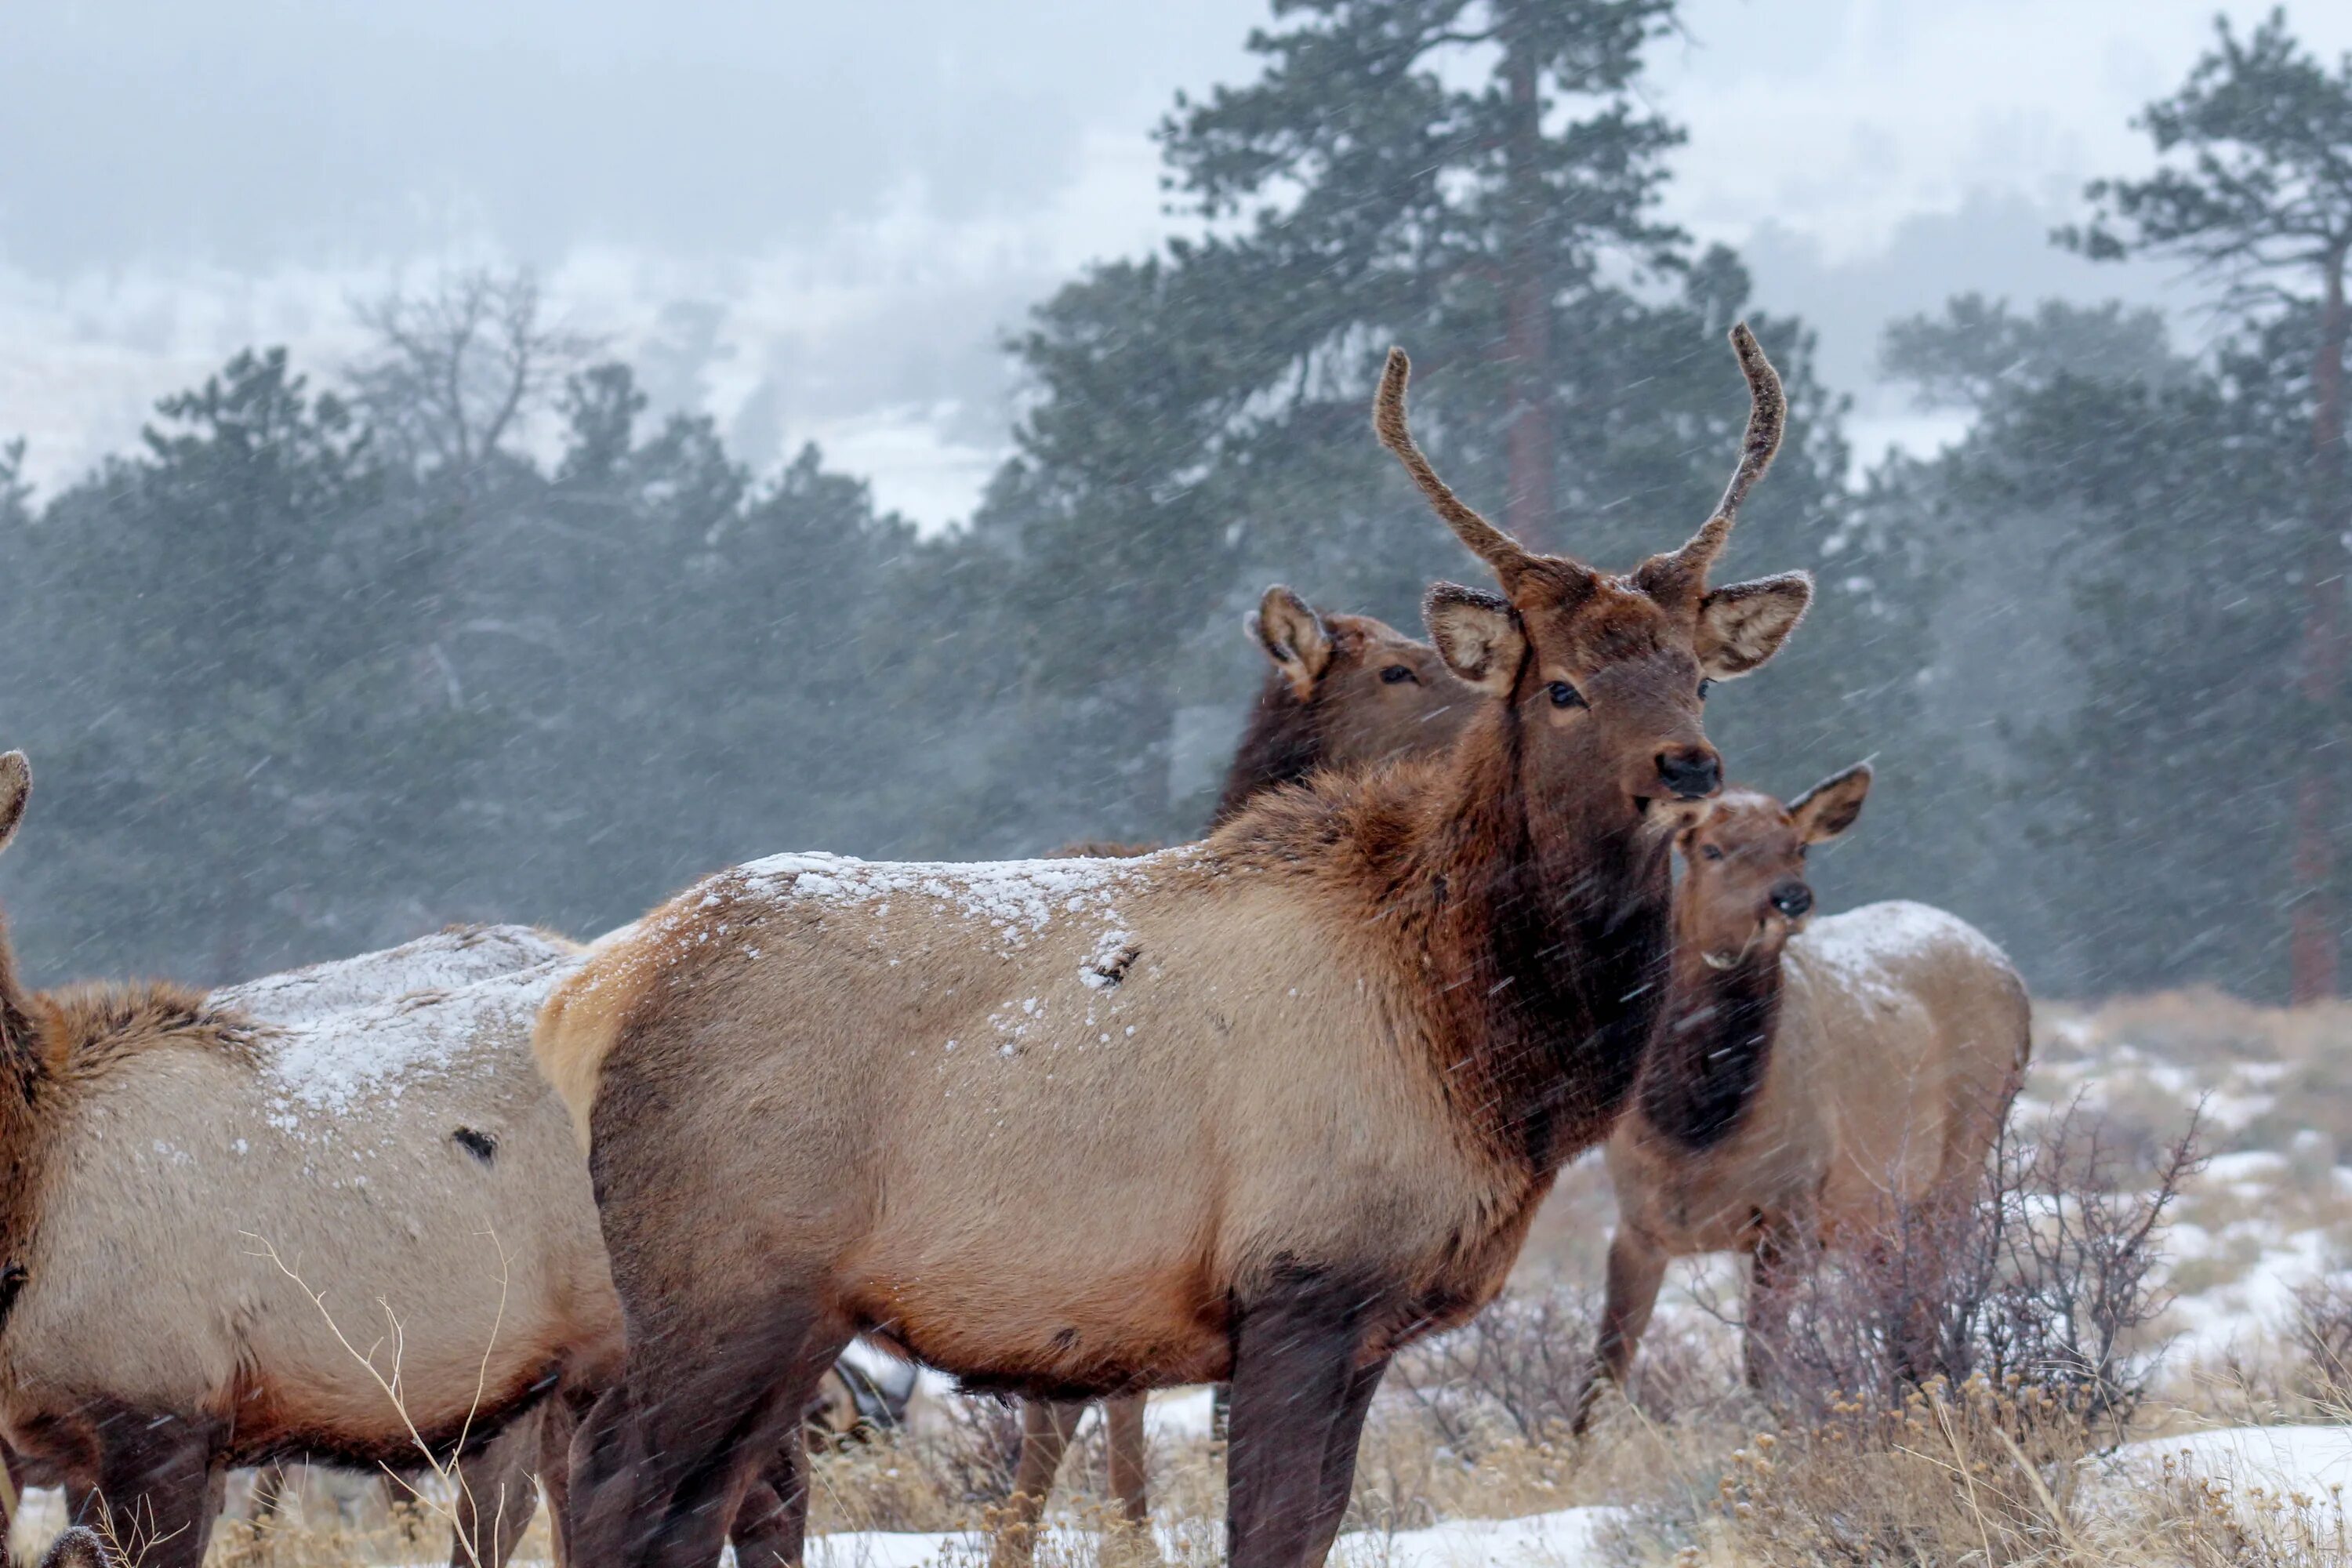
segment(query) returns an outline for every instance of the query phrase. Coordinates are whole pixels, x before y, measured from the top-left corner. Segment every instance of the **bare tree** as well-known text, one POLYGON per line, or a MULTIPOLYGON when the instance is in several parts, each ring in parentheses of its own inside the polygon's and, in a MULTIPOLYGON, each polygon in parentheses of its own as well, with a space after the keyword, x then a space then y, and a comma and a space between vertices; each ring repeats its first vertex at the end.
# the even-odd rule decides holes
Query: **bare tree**
POLYGON ((355 306, 359 318, 378 338, 376 348, 348 373, 355 395, 380 436, 414 466, 466 485, 520 432, 530 416, 599 345, 592 337, 545 324, 539 285, 529 273, 503 275, 478 269, 450 276, 421 296, 394 291, 376 301, 355 306))

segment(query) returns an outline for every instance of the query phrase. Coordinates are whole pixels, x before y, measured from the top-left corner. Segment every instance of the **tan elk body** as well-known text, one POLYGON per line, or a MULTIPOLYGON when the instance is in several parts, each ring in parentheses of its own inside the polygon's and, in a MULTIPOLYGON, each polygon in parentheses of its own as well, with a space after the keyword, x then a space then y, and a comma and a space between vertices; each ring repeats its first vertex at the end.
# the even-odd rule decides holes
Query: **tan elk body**
POLYGON ((1446 663, 1482 695, 1447 755, 1271 793, 1199 845, 1133 859, 902 867, 790 855, 737 868, 694 887, 592 955, 543 1011, 535 1045, 586 1140, 631 1343, 626 1390, 601 1403, 573 1453, 582 1550, 601 1563, 703 1562, 763 1439, 849 1333, 868 1330, 971 1382, 1047 1397, 1232 1378, 1230 1556, 1238 1568, 1289 1568, 1321 1556, 1344 1507, 1364 1410, 1394 1348, 1472 1313, 1496 1291, 1562 1159, 1606 1133, 1652 1033, 1667 950, 1668 846, 1653 801, 1712 794, 1720 768, 1698 725, 1699 682, 1762 665, 1801 617, 1811 590, 1798 576, 1710 591, 1704 575, 1780 432, 1780 388, 1744 330, 1736 338, 1755 398, 1749 439, 1726 504, 1688 546, 1621 578, 1523 551, 1453 497, 1404 434, 1402 355, 1382 383, 1380 431, 1454 530, 1494 566, 1506 593, 1433 588, 1427 618, 1446 663))
MULTIPOLYGON (((1786 805, 1755 792, 1729 791, 1680 843, 1689 870, 1677 895, 1675 995, 1642 1084, 1606 1148, 1618 1209, 1595 1371, 1601 1378, 1623 1379, 1671 1258, 1738 1251, 1754 1258, 1747 1321, 1750 1380, 1767 1376, 1787 1306, 1790 1268, 1814 1249, 1876 1247, 1905 1224, 1931 1224, 1970 1201, 2027 1063, 2031 1011, 2022 981, 1996 945, 1958 917, 1915 902, 1889 901, 1810 921, 1802 849, 1844 831, 1859 813, 1870 772, 1857 767, 1786 805)), ((1927 1346, 1905 1349, 1924 1373, 1927 1346)))
MULTIPOLYGON (((1318 611, 1280 584, 1266 589, 1245 627, 1269 663, 1215 808, 1212 826, 1230 819, 1268 790, 1300 783, 1323 772, 1345 773, 1441 751, 1456 738, 1478 694, 1447 669, 1434 648, 1371 616, 1318 611)), ((1024 1568, 1033 1558, 1034 1532, 1086 1406, 1030 1400, 1024 1411, 1023 1442, 1012 1491, 995 1531, 992 1568, 1024 1568)), ((1104 1420, 1108 1490, 1129 1527, 1147 1521, 1145 1401, 1139 1393, 1105 1401, 1104 1420)))
MULTIPOLYGON (((418 1437, 443 1450, 460 1439, 497 1440, 467 1471, 480 1501, 509 1487, 493 1557, 512 1545, 505 1524, 527 1514, 537 1421, 509 1422, 556 1391, 601 1384, 619 1361, 619 1321, 585 1181, 562 1110, 535 1074, 525 1044, 531 1016, 554 974, 579 961, 575 945, 517 927, 428 937, 404 949, 205 995, 168 984, 85 985, 37 995, 20 989, 0 942, 1 1094, 17 1108, 0 1126, 17 1180, 0 1212, 0 1261, 18 1279, 0 1329, 0 1436, 87 1505, 94 1495, 152 1563, 193 1564, 202 1553, 224 1468, 288 1455, 413 1468, 418 1437), (361 1363, 360 1355, 399 1384, 398 1406, 361 1363)), ((21 812, 28 774, 16 756, 0 759, 0 843, 21 812)))

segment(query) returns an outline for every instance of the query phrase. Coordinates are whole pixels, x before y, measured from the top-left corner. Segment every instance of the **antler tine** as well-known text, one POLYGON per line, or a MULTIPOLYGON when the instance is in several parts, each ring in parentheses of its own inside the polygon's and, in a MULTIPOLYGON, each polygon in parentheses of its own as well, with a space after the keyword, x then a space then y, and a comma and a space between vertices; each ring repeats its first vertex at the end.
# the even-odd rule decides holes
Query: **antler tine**
POLYGON ((1734 325, 1729 337, 1751 392, 1751 408, 1737 468, 1717 509, 1717 514, 1736 520, 1738 509, 1769 468, 1778 450, 1785 427, 1787 408, 1785 394, 1780 377, 1745 321, 1734 325))
POLYGON ((1722 549, 1736 521, 1738 508, 1769 468, 1779 448, 1786 422, 1786 396, 1779 376, 1744 321, 1731 328, 1730 341, 1750 390, 1751 408, 1736 468, 1715 511, 1690 540, 1670 558, 1685 570, 1696 570, 1701 577, 1722 549))
POLYGON ((1411 436, 1406 415, 1405 395, 1410 374, 1410 361, 1402 349, 1393 346, 1389 353, 1376 398, 1373 422, 1378 439, 1396 456, 1435 510, 1465 544, 1499 574, 1507 575, 1527 559, 1527 552, 1517 542, 1460 500, 1437 474, 1411 436))

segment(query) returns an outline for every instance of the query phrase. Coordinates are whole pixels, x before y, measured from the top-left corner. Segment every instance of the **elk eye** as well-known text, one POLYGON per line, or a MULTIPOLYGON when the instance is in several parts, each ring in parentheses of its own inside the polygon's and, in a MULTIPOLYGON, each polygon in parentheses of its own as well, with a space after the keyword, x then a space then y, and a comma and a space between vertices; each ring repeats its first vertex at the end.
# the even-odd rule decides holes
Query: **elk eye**
POLYGON ((1416 676, 1410 667, 1401 665, 1391 665, 1381 670, 1381 679, 1387 684, 1395 684, 1416 681, 1416 676))
POLYGON ((1698 682, 1697 692, 1698 698, 1701 701, 1705 700, 1716 683, 1712 679, 1704 678, 1698 682))
POLYGON ((1586 706, 1585 700, 1576 688, 1565 681, 1552 681, 1548 688, 1550 700, 1555 707, 1564 709, 1586 706))
POLYGON ((1718 861, 1724 858, 1723 851, 1712 843, 1701 846, 1701 854, 1706 860, 1718 861))

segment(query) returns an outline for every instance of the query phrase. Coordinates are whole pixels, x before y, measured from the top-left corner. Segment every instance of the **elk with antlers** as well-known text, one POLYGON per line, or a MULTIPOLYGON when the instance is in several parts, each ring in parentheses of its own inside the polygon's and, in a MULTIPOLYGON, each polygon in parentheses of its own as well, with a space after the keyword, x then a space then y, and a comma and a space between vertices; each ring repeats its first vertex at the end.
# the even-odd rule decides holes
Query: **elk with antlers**
MULTIPOLYGON (((1717 1251, 1745 1251, 1752 1260, 1745 1328, 1750 1384, 1762 1384, 1786 1319, 1791 1267, 1816 1247, 1868 1246, 1890 1234, 1900 1211, 1945 1216, 1968 1202, 2021 1079, 2030 1046, 2029 1000, 2019 975, 1990 940, 1954 916, 1913 902, 1880 902, 1807 925, 1813 900, 1803 864, 1807 847, 1840 836, 1857 819, 1873 775, 1857 764, 1786 805, 1755 791, 1730 790, 1677 839, 1687 870, 1675 897, 1676 952, 1669 1012, 1631 1105, 1606 1147, 1620 1217, 1610 1248, 1601 1329, 1573 1422, 1583 1432, 1604 1381, 1623 1384, 1671 1258, 1717 1251)), ((1908 1324, 1904 1355, 1914 1376, 1931 1370, 1923 1323, 1908 1324)))
POLYGON ((1670 849, 1659 803, 1712 795, 1721 767, 1700 726, 1701 682, 1748 673, 1774 655, 1811 600, 1801 574, 1710 589, 1706 573, 1778 440, 1784 405, 1771 368, 1744 327, 1733 337, 1752 391, 1749 437, 1722 507, 1686 545, 1620 576, 1526 550, 1454 497, 1407 434, 1404 355, 1391 353, 1376 405, 1378 433, 1503 590, 1433 587, 1425 617, 1445 664, 1480 696, 1446 755, 1268 794, 1199 845, 1130 860, 890 866, 797 854, 732 868, 692 888, 593 954, 543 1009, 534 1045, 584 1138, 629 1334, 625 1384, 596 1405, 574 1446, 575 1540, 597 1563, 707 1563, 753 1469, 839 1346, 861 1329, 976 1385, 1060 1398, 1229 1379, 1229 1547, 1235 1568, 1297 1568, 1326 1552, 1346 1506, 1364 1413, 1394 1351, 1473 1313, 1497 1291, 1562 1162, 1607 1133, 1653 1035, 1667 975, 1670 849))

